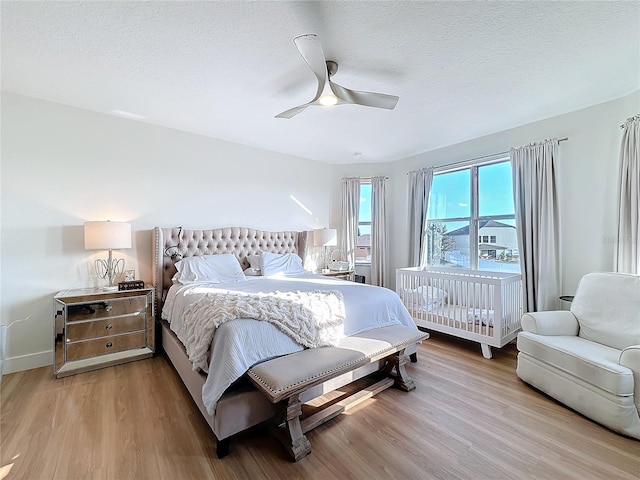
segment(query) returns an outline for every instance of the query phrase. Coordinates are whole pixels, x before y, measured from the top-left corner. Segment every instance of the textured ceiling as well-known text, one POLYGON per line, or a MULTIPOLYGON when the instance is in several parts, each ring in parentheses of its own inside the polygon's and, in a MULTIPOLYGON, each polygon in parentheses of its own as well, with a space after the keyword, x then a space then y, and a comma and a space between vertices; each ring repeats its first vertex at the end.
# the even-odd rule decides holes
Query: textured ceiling
POLYGON ((640 89, 640 2, 159 2, 1 2, 1 89, 112 115, 115 110, 140 115, 141 121, 330 163, 345 163, 390 161, 614 99, 640 89), (292 119, 275 119, 276 114, 314 98, 316 81, 292 42, 294 37, 306 33, 318 34, 327 58, 337 61, 340 69, 332 80, 348 88, 397 95, 401 98, 393 111, 351 105, 309 108, 292 119))

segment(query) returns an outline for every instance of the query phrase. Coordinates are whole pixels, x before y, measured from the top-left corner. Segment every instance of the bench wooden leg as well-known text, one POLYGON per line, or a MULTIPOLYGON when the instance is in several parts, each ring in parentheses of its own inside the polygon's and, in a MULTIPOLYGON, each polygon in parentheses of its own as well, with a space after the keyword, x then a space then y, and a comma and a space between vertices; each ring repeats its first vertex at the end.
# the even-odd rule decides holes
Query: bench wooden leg
POLYGON ((406 371, 405 366, 407 362, 407 357, 404 353, 404 348, 386 358, 387 364, 385 368, 386 371, 394 376, 395 386, 404 391, 412 391, 417 387, 406 371), (395 368, 395 375, 392 373, 395 368))
POLYGON ((302 402, 300 402, 298 394, 292 396, 286 401, 280 402, 278 405, 279 412, 277 417, 275 434, 296 462, 301 459, 311 452, 311 446, 301 427, 300 418, 302 411, 302 402))

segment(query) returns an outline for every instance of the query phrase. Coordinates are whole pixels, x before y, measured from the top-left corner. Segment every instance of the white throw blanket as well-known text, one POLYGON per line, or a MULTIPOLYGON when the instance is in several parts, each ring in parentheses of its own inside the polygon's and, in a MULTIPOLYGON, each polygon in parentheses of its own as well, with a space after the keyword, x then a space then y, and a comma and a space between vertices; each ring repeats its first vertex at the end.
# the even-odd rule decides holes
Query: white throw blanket
POLYGON ((297 291, 293 292, 251 293, 209 293, 188 307, 184 314, 185 348, 194 370, 199 369, 207 370, 208 353, 216 328, 229 320, 242 318, 259 320, 271 323, 299 344, 311 348, 337 345, 340 338, 345 317, 345 309, 342 294, 338 291, 322 291, 317 290, 305 292, 297 291))

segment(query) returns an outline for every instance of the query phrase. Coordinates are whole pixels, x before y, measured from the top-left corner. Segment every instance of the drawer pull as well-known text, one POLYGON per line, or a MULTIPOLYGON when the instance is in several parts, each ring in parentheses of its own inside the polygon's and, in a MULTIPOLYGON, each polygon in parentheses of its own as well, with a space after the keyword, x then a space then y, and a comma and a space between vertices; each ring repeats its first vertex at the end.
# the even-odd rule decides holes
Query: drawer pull
POLYGON ((105 348, 111 348, 113 346, 112 342, 107 342, 105 346, 107 347, 105 348))
POLYGON ((112 306, 107 304, 108 305, 104 305, 106 306, 104 307, 107 312, 112 310, 112 306))
POLYGON ((105 327, 106 330, 110 330, 114 327, 110 324, 107 324, 105 327))

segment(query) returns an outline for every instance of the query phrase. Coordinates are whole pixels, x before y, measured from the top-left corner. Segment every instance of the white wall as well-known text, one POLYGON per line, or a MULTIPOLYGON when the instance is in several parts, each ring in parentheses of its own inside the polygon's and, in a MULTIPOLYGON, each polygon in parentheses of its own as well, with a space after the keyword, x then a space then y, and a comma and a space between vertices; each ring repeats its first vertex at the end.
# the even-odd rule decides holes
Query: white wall
MULTIPOLYGON (((557 178, 561 219, 561 235, 563 266, 562 291, 558 294, 573 294, 580 278, 589 271, 612 271, 616 219, 619 152, 622 131, 619 127, 628 117, 640 113, 640 90, 625 97, 577 111, 515 128, 434 151, 427 152, 394 162, 383 164, 342 165, 335 168, 336 184, 342 176, 389 175, 388 210, 391 214, 389 230, 390 248, 388 286, 395 288, 395 269, 408 265, 407 172, 427 166, 437 166, 501 152, 533 142, 555 137, 569 137, 569 141, 560 143, 557 178)), ((340 193, 338 188, 333 195, 333 219, 340 219, 340 193)))
POLYGON ((569 136, 569 141, 561 143, 558 176, 564 270, 562 294, 571 294, 584 272, 612 270, 621 122, 640 111, 640 90, 620 99, 390 163, 372 164, 329 165, 2 92, 0 284, 0 325, 19 321, 8 329, 4 373, 52 363, 52 298, 58 290, 95 285, 92 260, 105 255, 83 250, 83 221, 105 219, 131 221, 134 233, 133 249, 118 252, 144 281, 151 281, 151 229, 155 226, 213 227, 242 225, 266 229, 310 229, 328 226, 340 228, 340 177, 387 175, 390 250, 386 285, 395 287, 395 269, 408 264, 407 171, 430 165, 442 165, 502 151, 546 138, 569 136), (312 214, 290 199, 293 194, 312 214))
POLYGON ((60 290, 97 285, 92 260, 106 256, 106 252, 84 251, 83 223, 88 220, 115 220, 132 222, 133 248, 116 252, 115 257, 125 257, 126 267, 135 269, 138 278, 151 283, 151 231, 154 226, 184 226, 188 228, 234 226, 247 226, 270 230, 304 230, 329 226, 333 182, 332 166, 303 159, 3 92, 1 99, 1 257, 0 297, 1 325, 21 320, 8 329, 4 373, 51 364, 53 343, 52 297, 60 290), (295 197, 311 214, 297 204, 291 197, 295 197))

